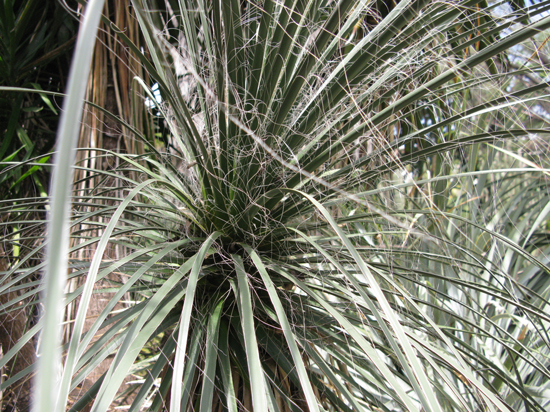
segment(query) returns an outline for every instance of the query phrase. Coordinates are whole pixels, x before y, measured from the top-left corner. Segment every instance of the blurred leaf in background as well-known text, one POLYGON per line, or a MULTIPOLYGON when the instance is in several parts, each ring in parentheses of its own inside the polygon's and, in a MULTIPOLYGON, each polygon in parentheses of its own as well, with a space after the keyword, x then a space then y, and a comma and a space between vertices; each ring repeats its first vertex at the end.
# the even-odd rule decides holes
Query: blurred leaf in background
MULTIPOLYGON (((66 12, 60 3, 52 0, 30 0, 28 1, 4 1, 0 7, 0 86, 17 87, 62 93, 64 89, 78 22, 66 12)), ((2 136, 0 147, 0 160, 11 163, 3 166, 0 174, 1 198, 26 195, 32 192, 45 194, 48 186, 48 172, 39 173, 42 169, 39 165, 33 164, 26 166, 10 166, 18 162, 34 163, 38 158, 50 152, 54 144, 61 98, 56 98, 49 94, 29 93, 18 93, 2 90, 0 94, 0 129, 2 136), (21 188, 26 177, 27 187, 21 188)))
MULTIPOLYGON (((5 240, 0 246, 0 270, 4 270, 23 256, 34 241, 19 238, 20 222, 37 218, 44 219, 45 205, 30 210, 16 207, 21 199, 46 198, 49 184, 51 155, 55 142, 59 111, 62 98, 51 93, 61 94, 64 90, 78 23, 56 0, 7 1, 0 4, 0 87, 5 88, 0 91, 0 200, 14 202, 8 213, 3 213, 0 219, 2 236, 13 242, 13 247, 6 247, 5 240), (23 88, 29 92, 16 92, 12 88, 23 88)), ((0 315, 0 341, 3 353, 8 352, 32 325, 37 311, 25 304, 6 314, 0 315)), ((28 378, 9 392, 3 391, 2 404, 6 411, 15 406, 19 411, 27 407, 30 394, 30 380, 28 378)), ((15 376, 34 362, 35 345, 30 342, 19 348, 20 354, 2 368, 3 376, 15 376)), ((20 290, 7 290, 0 297, 0 305, 20 297, 20 290)))

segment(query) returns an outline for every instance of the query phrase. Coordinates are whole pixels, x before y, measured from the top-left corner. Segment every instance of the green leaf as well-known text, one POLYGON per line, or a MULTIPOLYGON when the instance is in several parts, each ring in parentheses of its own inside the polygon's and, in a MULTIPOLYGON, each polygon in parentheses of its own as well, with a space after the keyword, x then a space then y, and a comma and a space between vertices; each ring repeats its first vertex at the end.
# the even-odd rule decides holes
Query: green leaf
POLYGON ((63 291, 67 270, 67 253, 69 238, 67 219, 70 202, 69 194, 72 183, 71 168, 79 129, 84 97, 95 39, 103 6, 103 0, 92 0, 88 4, 79 36, 69 78, 68 95, 64 102, 64 111, 60 123, 58 135, 58 152, 52 180, 52 201, 45 274, 44 279, 46 285, 44 310, 45 322, 41 339, 42 343, 40 364, 35 385, 33 409, 45 408, 54 411, 61 411, 66 409, 64 404, 58 403, 58 373, 61 363, 60 345, 61 335, 60 323, 62 319, 63 291))
POLYGON ((260 360, 254 322, 252 304, 249 286, 246 273, 243 266, 243 262, 241 257, 237 255, 232 255, 237 275, 238 283, 239 307, 242 319, 242 330, 245 342, 246 357, 248 365, 248 370, 250 377, 250 386, 252 394, 252 401, 255 410, 267 410, 266 393, 263 369, 260 360))
POLYGON ((178 345, 175 356, 171 393, 171 411, 179 412, 181 405, 182 382, 185 363, 185 358, 190 322, 191 320, 196 288, 199 276, 202 268, 203 260, 213 242, 222 234, 215 231, 202 245, 196 256, 187 284, 185 298, 181 314, 178 337, 177 341, 178 345))
POLYGON ((292 356, 304 393, 311 411, 319 411, 318 404, 302 358, 302 355, 297 345, 283 307, 274 285, 269 276, 269 275, 258 254, 249 247, 242 245, 250 255, 259 272, 266 287, 276 312, 292 356))

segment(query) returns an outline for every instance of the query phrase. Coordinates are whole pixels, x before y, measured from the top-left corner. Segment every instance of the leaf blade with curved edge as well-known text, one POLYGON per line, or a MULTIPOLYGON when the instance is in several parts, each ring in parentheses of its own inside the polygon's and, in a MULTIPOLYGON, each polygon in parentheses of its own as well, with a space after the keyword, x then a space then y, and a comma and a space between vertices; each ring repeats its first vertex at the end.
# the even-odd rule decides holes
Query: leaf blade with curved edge
POLYGON ((191 319, 197 281, 202 268, 203 261, 212 244, 222 233, 215 232, 205 240, 196 256, 188 281, 187 291, 182 309, 180 321, 180 325, 177 342, 178 344, 175 356, 174 365, 174 370, 171 388, 170 409, 175 412, 179 412, 181 407, 182 389, 182 381, 185 363, 186 350, 190 323, 191 319))
POLYGON ((265 267, 257 253, 247 245, 242 245, 251 257, 255 265, 259 272, 269 294, 272 303, 275 309, 284 334, 297 370, 298 375, 310 410, 315 412, 319 410, 318 403, 313 391, 302 357, 297 345, 283 307, 274 285, 269 276, 265 267))
POLYGON ((245 341, 245 346, 247 357, 248 369, 250 376, 250 384, 252 395, 252 402, 255 410, 264 411, 268 409, 266 397, 264 374, 260 359, 255 329, 251 296, 246 272, 244 268, 242 258, 237 255, 232 255, 238 280, 239 302, 242 317, 241 326, 245 341))
POLYGON ((351 323, 328 301, 312 290, 304 283, 289 273, 285 272, 282 268, 275 268, 276 271, 293 283, 311 297, 316 300, 318 304, 326 310, 336 321, 342 325, 342 329, 346 331, 357 343, 364 352, 365 356, 375 365, 387 381, 389 386, 394 390, 399 398, 409 410, 417 410, 418 406, 406 393, 402 388, 400 383, 393 374, 377 352, 372 344, 365 339, 351 323))
POLYGON ((237 401, 235 394, 234 384, 229 356, 229 326, 227 322, 222 320, 220 325, 219 346, 218 358, 220 362, 220 366, 226 399, 226 401, 228 412, 238 412, 237 401))
MULTIPOLYGON (((302 193, 302 195, 315 205, 332 227, 353 257, 356 263, 374 291, 374 295, 381 306, 393 330, 397 335, 398 344, 393 338, 389 332, 385 330, 385 334, 400 360, 403 368, 405 369, 411 383, 420 397, 424 408, 430 411, 436 411, 441 409, 437 400, 433 395, 428 379, 421 365, 417 356, 414 352, 394 311, 390 306, 380 287, 374 278, 371 272, 353 245, 338 226, 330 214, 319 202, 309 195, 302 193), (400 353, 399 345, 404 348, 405 356, 400 353)), ((364 297, 367 302, 371 301, 356 282, 353 277, 348 277, 359 293, 364 297)), ((380 316, 379 323, 384 330, 386 327, 384 321, 380 316)), ((373 313, 378 317, 378 312, 374 308, 373 313)))
MULTIPOLYGON (((109 369, 92 407, 92 411, 106 411, 115 396, 120 384, 122 383, 135 358, 139 353, 139 342, 145 343, 144 339, 148 339, 149 335, 142 329, 151 316, 160 305, 167 305, 170 303, 162 301, 174 288, 192 268, 196 264, 197 255, 194 255, 176 270, 173 275, 168 278, 158 291, 148 300, 146 305, 132 325, 126 337, 112 363, 109 369)), ((180 297, 186 294, 186 289, 182 287, 182 291, 177 294, 175 301, 171 303, 172 308, 180 297)), ((159 313, 157 312, 155 319, 159 318, 159 313)))
POLYGON ((82 347, 80 341, 84 325, 85 319, 102 258, 105 251, 110 240, 111 235, 124 211, 136 195, 144 188, 154 182, 154 180, 148 180, 135 187, 119 206, 112 216, 96 248, 95 254, 90 266, 90 270, 86 276, 86 281, 83 292, 81 296, 78 310, 69 344, 69 348, 67 353, 61 383, 59 387, 60 400, 61 404, 66 405, 70 391, 71 381, 77 359, 76 357, 79 346, 82 347))
MULTIPOLYGON (((120 287, 108 304, 105 307, 94 323, 88 331, 80 344, 78 353, 79 363, 77 366, 78 369, 85 351, 96 333, 101 327, 115 306, 130 289, 134 284, 140 280, 145 273, 153 267, 156 263, 185 242, 175 242, 177 243, 167 245, 158 252, 156 253, 135 272, 130 279, 128 279, 124 286, 120 287)), ((110 273, 109 267, 105 272, 110 273)))
POLYGON ((215 386, 216 365, 219 357, 219 349, 218 340, 220 329, 221 312, 223 309, 225 301, 222 298, 214 307, 208 322, 208 328, 206 340, 206 356, 201 393, 200 408, 201 412, 207 412, 211 410, 215 386))
POLYGON ((49 226, 46 270, 44 281, 46 285, 44 317, 45 321, 42 336, 41 353, 35 387, 33 410, 38 411, 44 408, 57 412, 65 411, 65 406, 59 403, 58 385, 61 360, 60 352, 61 334, 60 326, 62 318, 63 299, 62 295, 66 280, 69 237, 69 232, 67 218, 70 207, 70 191, 72 184, 72 167, 84 101, 84 98, 92 56, 104 0, 90 0, 86 8, 82 25, 77 41, 76 50, 70 71, 67 97, 64 102, 64 110, 61 117, 58 135, 59 152, 56 157, 52 181, 51 204, 51 214, 49 226))
POLYGON ((191 337, 189 346, 188 359, 183 376, 183 392, 181 404, 184 408, 188 403, 193 394, 193 389, 194 377, 196 376, 196 372, 199 368, 199 364, 198 359, 200 355, 202 338, 204 333, 203 328, 195 328, 191 337))
MULTIPOLYGON (((120 357, 116 356, 110 368, 107 372, 101 387, 91 409, 93 411, 107 411, 109 407, 116 395, 122 383, 130 371, 136 359, 146 342, 150 339, 164 319, 185 294, 185 288, 172 282, 167 282, 171 289, 167 294, 167 289, 161 290, 150 300, 154 302, 154 298, 159 297, 163 298, 157 306, 158 310, 143 324, 141 329, 138 333, 131 327, 117 354, 124 353, 120 357)), ((174 276, 174 279, 181 280, 181 276, 174 276)))

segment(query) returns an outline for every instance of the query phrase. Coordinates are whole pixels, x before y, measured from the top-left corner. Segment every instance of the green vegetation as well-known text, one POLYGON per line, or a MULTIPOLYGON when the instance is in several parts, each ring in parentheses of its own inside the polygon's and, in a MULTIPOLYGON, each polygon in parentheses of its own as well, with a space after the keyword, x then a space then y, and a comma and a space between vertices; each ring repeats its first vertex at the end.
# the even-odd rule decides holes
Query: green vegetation
MULTIPOLYGON (((117 12, 105 13, 101 28, 110 32, 109 48, 121 43, 141 65, 142 72, 127 70, 126 99, 100 105, 86 93, 100 60, 93 46, 104 1, 89 0, 79 35, 60 122, 49 198, 11 193, 0 200, 3 252, 0 276, 0 317, 24 310, 28 319, 25 330, 0 360, 6 378, 0 386, 5 397, 16 397, 18 385, 35 375, 34 411, 127 410, 290 412, 299 411, 547 411, 550 405, 549 332, 550 193, 549 188, 547 48, 550 3, 403 0, 395 2, 353 0, 175 1, 134 0, 131 4, 140 32, 117 25, 117 12), (79 145, 73 180, 72 164, 83 108, 119 128, 125 151, 95 144, 79 145), (39 359, 18 374, 8 367, 28 341, 38 347, 39 359)), ((14 157, 0 163, 2 188, 50 163, 47 157, 14 157)), ((110 64, 114 88, 120 88, 122 68, 110 64)), ((23 93, 2 85, 3 96, 23 93)), ((2 123, 4 135, 11 136, 10 121, 2 123)), ((19 153, 15 143, 5 153, 19 153)))

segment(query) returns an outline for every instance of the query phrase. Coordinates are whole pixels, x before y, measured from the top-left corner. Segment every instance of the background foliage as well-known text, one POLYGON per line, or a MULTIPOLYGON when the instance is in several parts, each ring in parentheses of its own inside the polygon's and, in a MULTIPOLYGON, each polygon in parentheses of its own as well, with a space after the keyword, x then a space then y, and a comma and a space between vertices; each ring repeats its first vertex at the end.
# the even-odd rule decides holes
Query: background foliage
MULTIPOLYGON (((550 26, 549 3, 403 0, 394 2, 300 0, 251 2, 217 1, 136 0, 124 7, 106 6, 99 33, 103 48, 82 27, 77 51, 93 53, 91 76, 75 71, 72 82, 87 99, 71 193, 70 242, 44 242, 46 234, 63 234, 63 224, 55 224, 56 203, 70 207, 55 190, 48 198, 16 192, 22 180, 48 164, 50 146, 33 147, 44 137, 18 116, 25 96, 55 114, 50 94, 33 93, 24 71, 13 78, 14 68, 26 66, 47 42, 48 24, 32 26, 33 34, 12 36, 31 9, 5 2, 2 18, 2 95, 11 109, 2 126, 5 160, 0 164, 3 194, 0 207, 4 254, 0 276, 1 314, 5 320, 23 311, 27 320, 23 333, 13 338, 0 361, 5 377, 0 389, 14 406, 21 386, 40 368, 34 409, 105 411, 119 406, 130 410, 211 411, 546 411, 549 401, 548 271, 550 194, 548 190, 547 31, 550 26), (13 366, 27 344, 42 356, 19 371, 13 366), (68 257, 68 270, 42 270, 68 257), (63 335, 49 326, 39 339, 42 325, 64 325, 63 335), (52 299, 52 292, 63 293, 65 299, 52 299), (53 216, 46 231, 46 210, 53 216), (63 358, 55 358, 61 341, 63 358)), ((75 137, 60 125, 58 151, 75 137)), ((76 104, 64 107, 66 117, 81 116, 76 104)), ((102 4, 91 0, 88 10, 102 4)))

